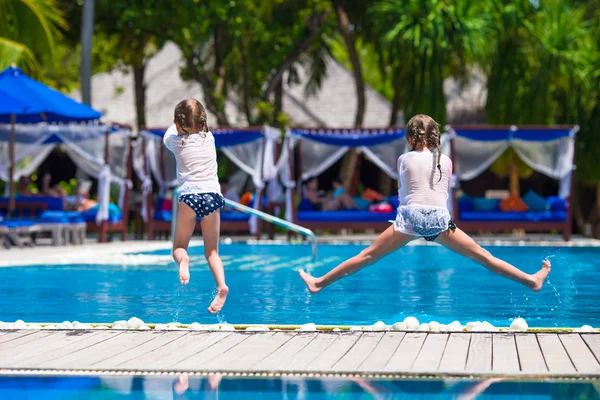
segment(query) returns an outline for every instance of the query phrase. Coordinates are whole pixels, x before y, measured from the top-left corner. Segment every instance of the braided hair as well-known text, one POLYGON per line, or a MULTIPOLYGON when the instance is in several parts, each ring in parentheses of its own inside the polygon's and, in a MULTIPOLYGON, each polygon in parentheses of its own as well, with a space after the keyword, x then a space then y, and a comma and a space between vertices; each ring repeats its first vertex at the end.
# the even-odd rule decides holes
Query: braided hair
MULTIPOLYGON (((186 135, 186 137, 192 134, 199 133, 204 136, 208 131, 207 120, 207 115, 205 110, 201 103, 197 100, 192 98, 188 98, 177 104, 174 113, 174 121, 182 132, 186 135)), ((182 143, 185 141, 182 137, 182 143)))
POLYGON ((411 145, 411 150, 414 150, 417 145, 420 145, 429 149, 429 150, 437 152, 437 168, 440 173, 440 177, 438 182, 442 180, 441 158, 440 133, 438 124, 429 116, 423 114, 419 114, 410 119, 406 127, 406 134, 411 145))

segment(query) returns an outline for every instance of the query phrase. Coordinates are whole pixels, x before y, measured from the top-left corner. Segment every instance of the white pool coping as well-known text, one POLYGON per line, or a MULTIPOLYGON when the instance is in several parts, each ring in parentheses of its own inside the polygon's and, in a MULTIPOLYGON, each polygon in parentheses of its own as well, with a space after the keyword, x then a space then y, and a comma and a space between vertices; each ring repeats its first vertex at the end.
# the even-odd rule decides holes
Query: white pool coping
MULTIPOLYGON (((0 267, 6 267, 32 265, 100 264, 127 264, 132 256, 127 254, 170 249, 172 244, 168 241, 129 240, 125 242, 117 241, 106 243, 99 243, 89 238, 84 245, 52 247, 42 239, 36 247, 14 248, 7 250, 0 247, 0 267)), ((521 246, 528 247, 532 246, 557 247, 600 247, 600 240, 584 238, 575 238, 569 242, 565 242, 558 236, 550 236, 538 235, 525 238, 517 238, 509 236, 477 237, 477 242, 484 246, 521 246)), ((363 235, 335 236, 319 236, 319 244, 341 245, 349 243, 363 245, 369 245, 377 235, 363 235)), ((251 236, 233 238, 225 237, 221 240, 224 245, 234 242, 242 242, 252 244, 288 245, 288 243, 283 236, 273 241, 265 240, 258 241, 251 236)), ((436 244, 419 240, 409 244, 409 246, 436 246, 436 244)), ((193 239, 189 246, 199 246, 203 244, 202 239, 193 239)), ((161 261, 169 262, 170 257, 161 257, 161 261)), ((140 259, 136 263, 144 261, 140 259)))

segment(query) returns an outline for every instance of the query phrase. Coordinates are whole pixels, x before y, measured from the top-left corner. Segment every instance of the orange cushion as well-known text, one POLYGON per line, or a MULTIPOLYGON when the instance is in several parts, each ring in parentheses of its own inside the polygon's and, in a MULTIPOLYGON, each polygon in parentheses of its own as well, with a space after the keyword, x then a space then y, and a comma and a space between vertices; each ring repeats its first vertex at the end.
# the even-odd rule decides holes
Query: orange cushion
POLYGON ((382 201, 385 197, 381 194, 371 189, 367 188, 364 192, 362 198, 369 201, 374 202, 382 201))
POLYGON ((253 199, 253 194, 250 192, 245 192, 241 197, 240 202, 242 205, 249 206, 251 203, 253 199))
POLYGON ((506 199, 501 201, 499 204, 500 209, 504 212, 525 212, 529 210, 528 206, 517 196, 511 195, 506 199))

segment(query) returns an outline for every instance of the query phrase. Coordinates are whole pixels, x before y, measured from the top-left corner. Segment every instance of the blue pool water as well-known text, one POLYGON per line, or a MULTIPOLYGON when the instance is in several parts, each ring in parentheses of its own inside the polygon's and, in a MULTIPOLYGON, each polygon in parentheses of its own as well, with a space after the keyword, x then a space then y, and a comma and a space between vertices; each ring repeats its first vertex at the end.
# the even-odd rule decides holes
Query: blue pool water
POLYGON ((600 399, 593 382, 576 383, 556 382, 453 381, 411 380, 387 381, 351 380, 249 379, 238 379, 192 378, 182 381, 177 378, 112 377, 108 378, 87 377, 83 378, 17 378, 5 377, 0 379, 0 396, 3 400, 46 399, 88 399, 92 400, 119 399, 183 399, 256 400, 260 399, 271 400, 310 400, 333 399, 355 400, 368 399, 472 399, 514 399, 549 400, 600 399))
POLYGON ((312 264, 309 246, 302 245, 260 245, 230 244, 221 247, 230 295, 223 312, 217 316, 207 314, 206 310, 213 294, 214 284, 200 247, 191 249, 192 268, 191 283, 183 288, 179 283, 176 268, 167 251, 125 256, 108 265, 35 266, 0 268, 0 320, 11 321, 18 319, 34 322, 77 320, 84 322, 107 322, 137 316, 148 322, 216 323, 297 324, 312 322, 319 324, 371 324, 379 320, 391 324, 413 314, 423 321, 436 320, 444 324, 458 318, 463 324, 471 320, 486 320, 498 326, 507 326, 514 317, 524 317, 532 327, 600 325, 600 291, 600 248, 490 247, 491 252, 529 272, 537 271, 544 257, 550 257, 553 267, 549 282, 538 295, 438 246, 416 246, 403 249, 372 266, 331 286, 315 296, 310 295, 297 275, 297 268, 308 268, 316 274, 322 274, 364 247, 359 245, 320 245, 318 263, 312 264))

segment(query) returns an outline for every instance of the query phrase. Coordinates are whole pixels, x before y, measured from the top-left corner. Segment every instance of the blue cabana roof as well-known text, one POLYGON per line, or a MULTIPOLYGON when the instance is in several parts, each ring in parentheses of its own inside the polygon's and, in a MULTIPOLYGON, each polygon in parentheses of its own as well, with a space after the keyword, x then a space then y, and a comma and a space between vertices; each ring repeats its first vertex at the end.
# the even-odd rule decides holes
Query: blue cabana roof
POLYGON ((11 123, 11 115, 16 115, 16 123, 71 122, 90 121, 99 119, 102 114, 85 104, 78 102, 63 94, 25 75, 19 68, 9 67, 0 74, 0 112, 0 123, 11 123))
POLYGON ((525 141, 540 142, 551 141, 565 137, 570 137, 577 131, 578 127, 574 126, 540 127, 474 127, 449 127, 455 132, 457 136, 476 141, 482 141, 486 142, 495 141, 504 141, 513 139, 517 139, 525 141))
POLYGON ((290 132, 303 138, 326 144, 343 147, 343 146, 356 147, 366 146, 367 147, 391 142, 403 138, 405 134, 405 129, 326 129, 292 129, 290 132))
MULTIPOLYGON (((247 128, 243 129, 229 128, 217 128, 211 131, 215 138, 215 144, 217 148, 233 146, 252 142, 261 139, 263 136, 263 132, 262 128, 247 128)), ((166 128, 154 128, 142 130, 140 134, 148 138, 158 139, 162 140, 162 138, 166 132, 166 128)))

